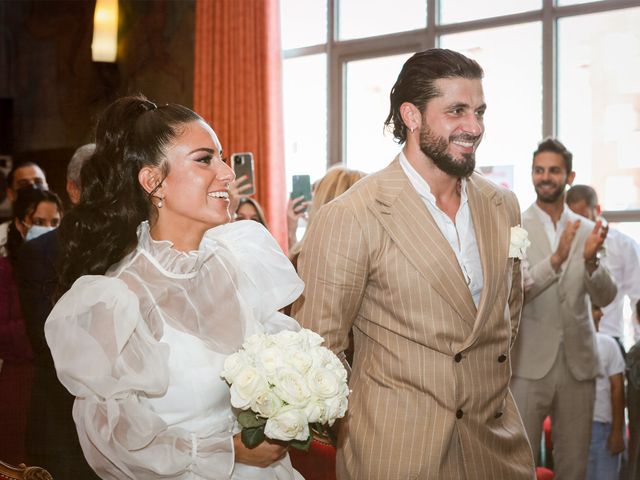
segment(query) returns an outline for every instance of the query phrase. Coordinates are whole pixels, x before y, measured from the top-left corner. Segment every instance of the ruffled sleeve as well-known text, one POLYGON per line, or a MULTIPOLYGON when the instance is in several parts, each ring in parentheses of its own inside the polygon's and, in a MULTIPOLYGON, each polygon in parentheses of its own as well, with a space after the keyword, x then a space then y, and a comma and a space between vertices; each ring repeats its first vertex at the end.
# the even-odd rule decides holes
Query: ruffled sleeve
POLYGON ((73 413, 82 447, 89 463, 103 479, 155 479, 161 476, 175 477, 191 470, 208 479, 228 478, 234 466, 233 439, 230 431, 208 432, 204 435, 169 426, 150 408, 149 399, 162 396, 167 390, 169 379, 168 346, 155 339, 140 315, 138 298, 121 279, 98 276, 86 276, 80 278, 55 306, 46 322, 45 335, 54 360, 59 379, 76 398, 73 413))
POLYGON ((207 236, 225 247, 234 257, 234 264, 238 266, 241 273, 239 287, 243 299, 252 308, 254 315, 261 322, 268 333, 274 333, 283 329, 299 330, 300 326, 294 319, 278 312, 291 303, 303 292, 304 284, 297 274, 293 266, 271 234, 260 223, 253 221, 239 221, 217 227, 208 231, 207 236))

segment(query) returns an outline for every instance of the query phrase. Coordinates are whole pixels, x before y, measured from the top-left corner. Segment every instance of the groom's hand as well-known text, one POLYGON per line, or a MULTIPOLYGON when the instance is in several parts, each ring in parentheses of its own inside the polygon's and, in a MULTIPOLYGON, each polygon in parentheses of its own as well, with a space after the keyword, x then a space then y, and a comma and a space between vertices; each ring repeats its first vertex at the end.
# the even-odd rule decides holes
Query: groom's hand
POLYGON ((240 434, 236 434, 233 438, 234 442, 235 458, 236 462, 264 468, 283 458, 286 454, 288 450, 288 446, 283 443, 267 439, 258 445, 252 448, 247 448, 242 442, 240 434))

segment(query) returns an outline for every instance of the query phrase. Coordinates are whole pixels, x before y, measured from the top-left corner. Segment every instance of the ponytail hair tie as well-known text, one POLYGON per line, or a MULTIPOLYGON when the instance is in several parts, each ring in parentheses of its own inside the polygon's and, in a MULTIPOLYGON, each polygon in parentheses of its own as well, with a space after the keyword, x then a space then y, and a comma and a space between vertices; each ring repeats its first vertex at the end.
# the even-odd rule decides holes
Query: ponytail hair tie
POLYGON ((145 111, 149 111, 154 110, 158 108, 156 104, 155 103, 148 100, 144 100, 140 105, 141 108, 145 111))

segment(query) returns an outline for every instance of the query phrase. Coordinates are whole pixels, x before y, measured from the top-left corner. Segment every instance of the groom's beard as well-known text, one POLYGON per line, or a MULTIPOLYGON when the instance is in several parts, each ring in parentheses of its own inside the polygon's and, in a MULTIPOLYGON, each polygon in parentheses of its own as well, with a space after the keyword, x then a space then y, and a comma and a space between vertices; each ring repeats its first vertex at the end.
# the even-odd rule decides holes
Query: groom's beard
POLYGON ((420 148, 423 153, 432 160, 439 169, 451 176, 461 178, 467 178, 472 174, 475 168, 475 153, 466 154, 462 154, 462 158, 458 160, 454 159, 448 152, 448 147, 450 142, 457 139, 469 141, 476 143, 480 137, 475 136, 465 135, 452 136, 448 140, 435 134, 426 124, 421 128, 420 135, 420 148))

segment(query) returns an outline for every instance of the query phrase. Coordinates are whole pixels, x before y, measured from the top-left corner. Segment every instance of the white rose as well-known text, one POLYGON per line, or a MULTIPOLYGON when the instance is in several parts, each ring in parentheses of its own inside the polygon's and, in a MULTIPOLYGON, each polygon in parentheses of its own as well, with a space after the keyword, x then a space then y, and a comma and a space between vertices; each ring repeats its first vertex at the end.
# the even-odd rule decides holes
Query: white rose
POLYGON ((336 419, 341 418, 345 415, 347 409, 348 403, 346 396, 338 396, 332 398, 325 401, 326 413, 326 418, 329 425, 332 425, 336 419))
POLYGON ((275 377, 274 392, 284 401, 293 406, 304 406, 308 401, 311 395, 304 377, 294 369, 285 367, 279 370, 275 377))
POLYGON ((303 350, 304 348, 303 342, 304 338, 297 332, 287 330, 283 330, 272 336, 273 343, 277 346, 283 349, 298 349, 303 350))
POLYGON ((325 409, 326 411, 325 403, 315 398, 314 398, 305 406, 304 410, 308 423, 326 423, 325 409))
POLYGON ((264 432, 267 437, 273 439, 287 441, 296 440, 303 441, 307 440, 310 434, 307 419, 305 413, 298 409, 288 409, 280 412, 275 416, 267 420, 264 432))
POLYGON ((270 418, 274 416, 282 409, 284 405, 281 399, 270 389, 266 389, 257 394, 251 402, 251 409, 266 418, 270 418))
POLYGON ((532 244, 528 239, 528 232, 523 228, 519 226, 514 226, 516 227, 511 227, 509 253, 509 257, 514 258, 523 259, 526 251, 526 249, 532 244))
POLYGON ((255 359, 256 363, 255 364, 256 368, 265 372, 270 376, 276 373, 276 372, 283 364, 283 353, 278 348, 272 347, 268 347, 256 353, 255 359))
POLYGON ((341 362, 333 352, 327 348, 322 346, 314 347, 310 352, 314 362, 314 367, 326 368, 335 369, 341 362))
POLYGON ((331 371, 325 368, 314 368, 310 373, 307 382, 312 393, 322 399, 326 399, 339 395, 341 383, 337 376, 331 371))
POLYGON ((240 409, 245 409, 249 408, 252 400, 257 394, 269 388, 268 384, 261 374, 253 366, 245 366, 237 375, 230 388, 231 396, 231 405, 240 409))
POLYGON ((309 353, 299 350, 295 350, 290 352, 286 360, 287 364, 294 368, 299 372, 303 374, 307 373, 313 364, 313 359, 309 353))
POLYGON ((221 377, 225 379, 230 384, 234 382, 236 377, 241 370, 248 364, 248 360, 246 354, 242 351, 231 354, 225 360, 223 370, 221 373, 221 377))

